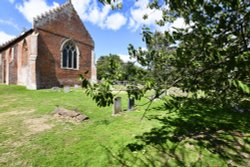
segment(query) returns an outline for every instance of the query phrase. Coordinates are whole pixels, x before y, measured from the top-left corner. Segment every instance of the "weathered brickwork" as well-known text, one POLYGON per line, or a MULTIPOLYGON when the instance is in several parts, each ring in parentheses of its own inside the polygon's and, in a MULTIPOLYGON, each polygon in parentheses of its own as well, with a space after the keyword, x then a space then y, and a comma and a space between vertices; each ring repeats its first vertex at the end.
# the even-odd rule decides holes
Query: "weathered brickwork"
POLYGON ((9 56, 8 54, 9 61, 8 59, 9 67, 9 84, 17 84, 17 60, 18 62, 17 53, 17 45, 13 46, 13 47, 9 49, 9 56))
POLYGON ((94 63, 94 56, 93 52, 94 48, 94 42, 80 19, 70 1, 65 4, 35 19, 33 24, 33 28, 8 44, 0 47, 0 54, 2 55, 2 59, 0 59, 0 82, 8 84, 13 84, 24 85, 28 88, 32 89, 47 88, 58 86, 80 84, 79 75, 88 72, 85 76, 93 81, 96 80, 96 71, 94 63), (77 61, 78 65, 76 69, 68 69, 62 68, 62 47, 65 41, 72 41, 76 47, 78 52, 77 61))
MULTIPOLYGON (((82 74, 87 71, 91 71, 91 53, 94 48, 92 40, 88 33, 84 27, 80 19, 74 10, 72 5, 68 5, 70 6, 62 9, 50 17, 44 19, 47 21, 43 21, 42 24, 38 24, 39 39, 38 41, 39 45, 38 51, 37 66, 37 75, 40 76, 38 83, 41 88, 45 87, 49 87, 59 85, 72 85, 78 83, 79 85, 79 74, 82 74), (64 41, 69 39, 73 40, 80 51, 79 60, 79 70, 69 69, 65 69, 61 68, 61 48, 64 41)), ((86 77, 90 78, 90 74, 86 77)))

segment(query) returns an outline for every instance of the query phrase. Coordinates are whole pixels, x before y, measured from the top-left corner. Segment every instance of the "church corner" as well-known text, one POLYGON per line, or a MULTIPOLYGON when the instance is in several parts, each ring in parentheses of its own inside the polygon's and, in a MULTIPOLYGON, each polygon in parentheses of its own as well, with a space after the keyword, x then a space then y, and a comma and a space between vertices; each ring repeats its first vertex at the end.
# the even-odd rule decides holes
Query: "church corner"
POLYGON ((91 71, 86 76, 91 82, 96 82, 96 72, 94 50, 94 42, 92 38, 79 17, 74 8, 70 0, 66 2, 66 3, 41 15, 34 18, 33 25, 31 29, 23 33, 19 36, 11 40, 0 46, 0 83, 22 85, 31 90, 47 88, 78 85, 81 84, 77 77, 81 74, 83 74, 87 71, 91 71))

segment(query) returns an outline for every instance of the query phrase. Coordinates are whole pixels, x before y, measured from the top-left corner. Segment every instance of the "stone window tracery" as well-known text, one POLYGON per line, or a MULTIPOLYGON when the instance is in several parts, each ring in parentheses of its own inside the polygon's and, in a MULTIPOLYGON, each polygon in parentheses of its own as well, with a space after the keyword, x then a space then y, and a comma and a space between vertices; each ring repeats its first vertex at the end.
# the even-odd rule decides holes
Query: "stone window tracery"
POLYGON ((78 69, 78 51, 76 46, 73 41, 69 40, 70 41, 66 41, 63 45, 63 47, 61 51, 62 57, 62 64, 61 62, 62 68, 69 69, 78 69))

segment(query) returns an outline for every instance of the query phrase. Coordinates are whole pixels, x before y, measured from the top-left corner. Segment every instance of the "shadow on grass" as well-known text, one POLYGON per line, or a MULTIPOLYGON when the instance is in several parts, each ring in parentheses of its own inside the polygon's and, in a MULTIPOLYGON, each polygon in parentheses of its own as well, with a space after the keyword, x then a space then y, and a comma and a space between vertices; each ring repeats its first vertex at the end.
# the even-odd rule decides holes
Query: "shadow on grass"
MULTIPOLYGON (((135 142, 128 144, 119 151, 114 153, 110 149, 106 148, 109 156, 110 163, 114 165, 125 166, 148 166, 152 167, 157 166, 250 166, 250 113, 240 113, 231 111, 228 109, 216 106, 208 100, 200 99, 201 100, 187 99, 182 99, 183 101, 177 110, 166 110, 166 115, 162 116, 148 116, 147 119, 160 121, 160 126, 151 129, 151 131, 135 137, 135 142)), ((160 106, 159 108, 155 108, 155 110, 161 110, 165 107, 160 106)))

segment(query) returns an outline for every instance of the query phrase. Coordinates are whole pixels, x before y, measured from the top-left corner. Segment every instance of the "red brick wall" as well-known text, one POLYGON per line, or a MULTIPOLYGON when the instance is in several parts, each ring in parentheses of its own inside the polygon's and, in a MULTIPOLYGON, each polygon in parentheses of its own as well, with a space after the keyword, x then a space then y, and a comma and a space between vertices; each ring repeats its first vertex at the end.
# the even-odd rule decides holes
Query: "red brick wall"
POLYGON ((9 55, 9 84, 17 84, 17 63, 18 59, 17 54, 17 47, 18 49, 17 45, 13 46, 14 49, 11 49, 10 47, 10 51, 8 57, 9 55))
POLYGON ((55 86, 70 85, 79 84, 78 79, 79 75, 89 71, 88 78, 90 78, 91 68, 91 51, 94 49, 93 42, 90 36, 83 25, 80 19, 71 5, 66 8, 62 9, 52 16, 50 17, 43 18, 40 23, 36 25, 37 31, 39 32, 38 45, 38 54, 36 67, 37 69, 37 80, 38 88, 47 88, 55 86), (61 54, 60 49, 63 42, 68 39, 72 39, 75 43, 79 49, 80 53, 79 70, 61 69, 61 54))
POLYGON ((16 69, 17 75, 17 83, 18 85, 22 85, 27 86, 27 82, 29 78, 28 74, 29 70, 28 65, 28 61, 30 53, 30 45, 31 47, 30 35, 19 41, 16 45, 17 50, 16 54, 17 70, 16 69), (24 48, 28 48, 27 49, 24 53, 24 48), (24 54, 25 52, 25 56, 24 54))
POLYGON ((5 56, 5 52, 2 52, 1 55, 0 70, 0 83, 3 83, 4 81, 4 80, 3 76, 4 78, 3 74, 4 76, 3 72, 4 68, 3 70, 4 66, 5 56))
POLYGON ((2 58, 0 66, 0 83, 17 84, 17 53, 16 46, 11 46, 3 52, 0 54, 2 54, 2 58), (13 51, 12 47, 16 48, 13 51))

